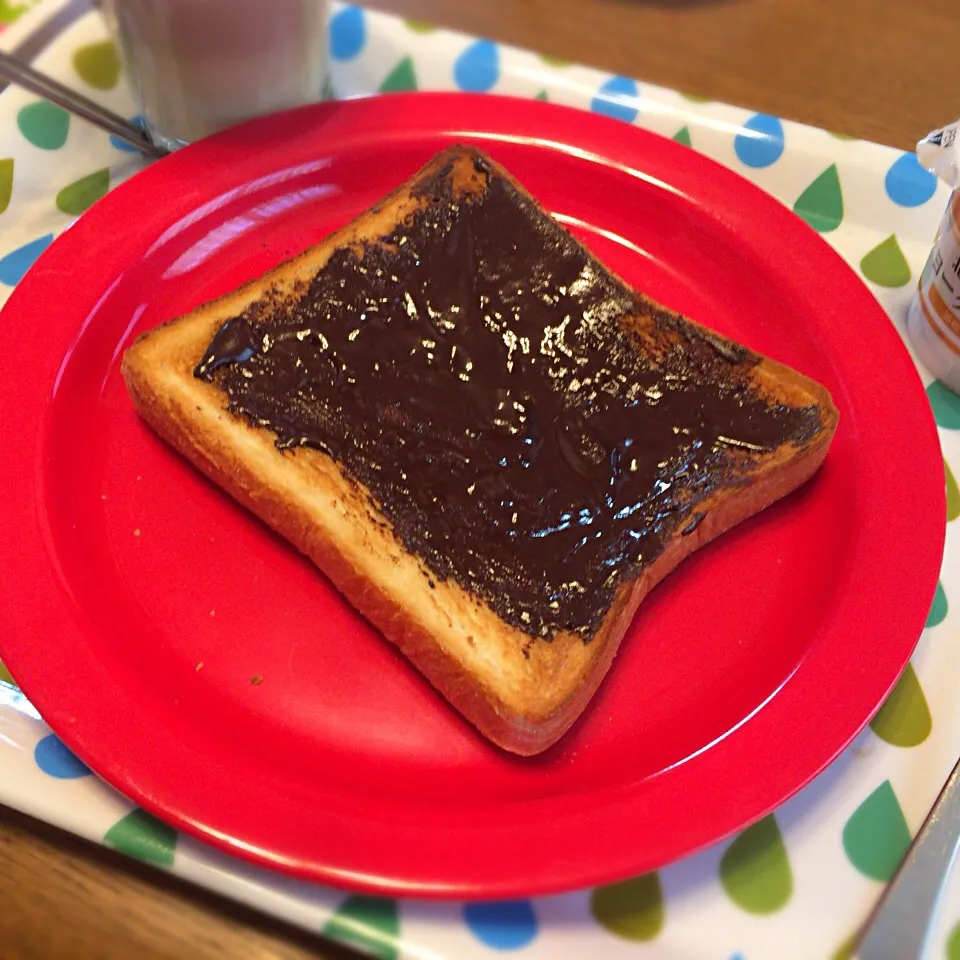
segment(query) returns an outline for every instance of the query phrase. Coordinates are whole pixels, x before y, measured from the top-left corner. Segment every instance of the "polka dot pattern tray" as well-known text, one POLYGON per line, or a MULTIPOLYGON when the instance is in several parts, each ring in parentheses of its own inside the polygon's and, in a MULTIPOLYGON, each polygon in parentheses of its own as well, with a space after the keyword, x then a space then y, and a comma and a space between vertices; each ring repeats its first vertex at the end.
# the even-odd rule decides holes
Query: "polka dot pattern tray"
MULTIPOLYGON (((951 681, 960 665, 949 601, 960 592, 960 567, 953 556, 953 523, 960 514, 960 494, 949 463, 960 463, 960 401, 934 381, 926 389, 941 431, 948 496, 947 548, 940 586, 922 640, 890 699, 846 753, 800 795, 731 840, 657 872, 603 888, 532 900, 477 904, 413 902, 355 896, 290 880, 242 864, 173 831, 105 787, 53 736, 7 675, 0 669, 0 801, 379 957, 480 957, 510 952, 535 957, 646 955, 695 958, 848 957, 848 942, 896 865, 960 750, 960 718, 951 681)), ((561 102, 652 129, 724 163, 766 189, 814 227, 862 275, 899 329, 946 200, 946 192, 906 154, 720 104, 698 102, 676 93, 353 7, 337 5, 330 20, 335 91, 340 97, 423 88, 507 93, 561 102)), ((105 135, 11 88, 0 97, 0 298, 4 298, 55 236, 105 192, 140 168, 140 160, 105 135)), ((95 15, 74 23, 38 58, 37 65, 122 113, 132 112, 113 49, 95 15)), ((950 894, 934 942, 934 956, 960 958, 960 880, 950 894)), ((34 24, 58 4, 47 2, 27 15, 34 24)), ((21 24, 0 35, 3 47, 21 24)))

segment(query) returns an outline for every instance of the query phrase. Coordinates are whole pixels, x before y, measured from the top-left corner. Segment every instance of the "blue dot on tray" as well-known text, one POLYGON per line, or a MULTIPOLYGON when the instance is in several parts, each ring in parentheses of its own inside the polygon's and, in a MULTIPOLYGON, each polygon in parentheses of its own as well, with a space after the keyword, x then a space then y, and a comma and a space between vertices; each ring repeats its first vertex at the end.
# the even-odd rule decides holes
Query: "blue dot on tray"
POLYGON ((771 165, 777 161, 783 153, 785 144, 783 124, 779 118, 764 114, 756 114, 743 124, 743 131, 734 138, 735 153, 742 163, 752 168, 763 168, 771 165))
POLYGON ((0 259, 0 283, 10 286, 16 285, 23 277, 36 260, 50 244, 53 239, 53 234, 47 234, 20 247, 0 259))
POLYGON ((921 167, 914 153, 905 153, 890 166, 885 178, 885 187, 890 198, 897 204, 904 207, 914 207, 922 205, 932 198, 937 189, 937 179, 935 175, 921 167))
MULTIPOLYGON (((109 139, 112 146, 117 149, 126 152, 137 152, 137 148, 112 134, 109 139)), ((138 115, 130 118, 130 122, 141 129, 145 129, 145 122, 142 116, 138 115)))
POLYGON ((596 113, 631 123, 636 119, 639 113, 639 89, 635 80, 621 76, 615 76, 606 81, 600 88, 591 103, 591 110, 596 113))
POLYGON ((454 67, 454 81, 461 90, 469 92, 487 92, 493 88, 499 78, 500 71, 499 50, 494 42, 487 40, 478 40, 466 48, 456 60, 454 67))
POLYGON ((74 779, 90 775, 90 769, 72 753, 55 735, 51 734, 39 741, 34 750, 34 758, 39 768, 48 775, 60 779, 74 779))
POLYGON ((349 60, 355 58, 362 50, 366 41, 366 29, 364 12, 360 7, 349 6, 336 13, 330 20, 330 48, 332 57, 336 60, 349 60))
POLYGON ((477 939, 490 947, 501 950, 512 950, 522 948, 534 940, 538 931, 538 923, 532 904, 528 901, 517 901, 485 902, 467 904, 464 908, 464 915, 467 926, 477 939))

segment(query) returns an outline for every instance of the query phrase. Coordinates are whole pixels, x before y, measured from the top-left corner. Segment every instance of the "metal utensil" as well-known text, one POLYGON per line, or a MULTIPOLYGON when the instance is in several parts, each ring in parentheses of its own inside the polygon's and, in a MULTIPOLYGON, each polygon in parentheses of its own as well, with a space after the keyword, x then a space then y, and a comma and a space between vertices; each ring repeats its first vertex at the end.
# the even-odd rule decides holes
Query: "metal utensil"
POLYGON ((166 155, 169 151, 153 143, 144 130, 120 116, 47 76, 37 71, 11 55, 0 52, 0 77, 26 89, 101 128, 133 146, 144 155, 154 159, 166 155))
POLYGON ((851 960, 920 960, 925 954, 944 891, 960 846, 960 761, 958 761, 899 868, 856 940, 851 960))

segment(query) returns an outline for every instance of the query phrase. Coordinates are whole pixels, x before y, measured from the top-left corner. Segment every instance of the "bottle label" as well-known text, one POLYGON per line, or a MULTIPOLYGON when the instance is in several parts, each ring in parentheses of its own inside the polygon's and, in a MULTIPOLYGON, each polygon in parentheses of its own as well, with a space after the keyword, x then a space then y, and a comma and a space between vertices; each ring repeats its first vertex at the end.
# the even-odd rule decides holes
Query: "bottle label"
POLYGON ((954 191, 944 213, 934 245, 920 278, 917 294, 919 305, 927 322, 943 343, 950 351, 960 357, 960 191, 954 191))

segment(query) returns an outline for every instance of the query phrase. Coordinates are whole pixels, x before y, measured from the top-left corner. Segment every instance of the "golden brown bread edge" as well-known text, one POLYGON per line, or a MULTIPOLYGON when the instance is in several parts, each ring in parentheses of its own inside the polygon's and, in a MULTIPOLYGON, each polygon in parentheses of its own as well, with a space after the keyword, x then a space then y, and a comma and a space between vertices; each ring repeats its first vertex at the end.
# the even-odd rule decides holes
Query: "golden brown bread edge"
MULTIPOLYGON (((427 200, 416 195, 416 186, 450 165, 450 176, 457 191, 482 189, 474 163, 479 151, 458 147, 444 151, 381 202, 314 247, 232 293, 140 336, 123 356, 122 373, 137 412, 156 432, 226 491, 309 557, 342 594, 395 644, 445 698, 495 744, 520 756, 538 754, 559 740, 585 708, 607 672, 635 612, 650 590, 692 552, 803 484, 820 468, 836 429, 838 416, 827 389, 791 368, 764 357, 749 371, 752 381, 768 400, 796 407, 817 405, 823 429, 802 446, 785 445, 765 456, 747 483, 720 488, 697 508, 707 515, 692 534, 671 539, 661 555, 633 580, 622 585, 600 627, 589 643, 572 634, 558 635, 550 642, 534 642, 449 580, 427 589, 425 568, 398 543, 362 488, 348 479, 325 453, 305 448, 280 454, 269 430, 253 428, 228 412, 225 394, 192 374, 219 325, 265 295, 282 296, 318 271, 335 248, 378 237, 427 200)), ((628 321, 640 334, 660 307, 649 300, 651 312, 628 321)), ((509 174, 486 158, 497 175, 506 177, 523 195, 530 196, 509 174)), ((710 331, 713 341, 729 342, 710 331)))

